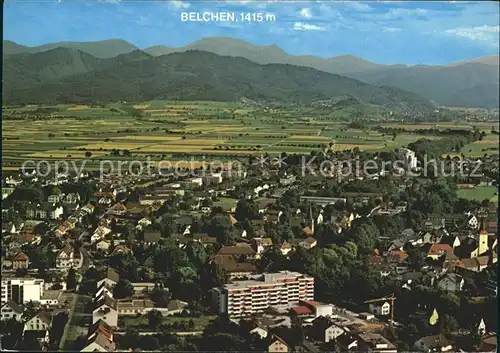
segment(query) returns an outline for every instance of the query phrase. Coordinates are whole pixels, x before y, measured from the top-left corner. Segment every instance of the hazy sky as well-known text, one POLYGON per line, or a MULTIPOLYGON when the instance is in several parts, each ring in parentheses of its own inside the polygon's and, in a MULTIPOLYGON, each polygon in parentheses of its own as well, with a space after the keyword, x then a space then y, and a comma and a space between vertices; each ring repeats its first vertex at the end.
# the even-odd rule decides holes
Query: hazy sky
POLYGON ((68 0, 7 0, 4 4, 4 38, 29 46, 58 41, 90 41, 117 38, 126 40, 141 48, 153 45, 182 46, 204 37, 223 36, 243 39, 258 45, 276 44, 290 54, 309 54, 327 57, 350 54, 380 63, 433 64, 444 64, 490 54, 499 54, 499 4, 495 2, 408 2, 404 1, 382 2, 319 2, 190 1, 156 1, 96 0, 90 1, 68 0), (276 22, 249 23, 235 22, 204 23, 181 21, 181 12, 202 12, 206 11, 217 12, 225 11, 240 12, 257 12, 276 15, 276 22))

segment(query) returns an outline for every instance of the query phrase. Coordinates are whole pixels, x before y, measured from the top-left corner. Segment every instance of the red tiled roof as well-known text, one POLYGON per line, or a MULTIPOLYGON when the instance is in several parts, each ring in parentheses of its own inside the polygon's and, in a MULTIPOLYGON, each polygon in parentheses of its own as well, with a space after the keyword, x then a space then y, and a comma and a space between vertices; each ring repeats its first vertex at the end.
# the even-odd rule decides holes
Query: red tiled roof
POLYGON ((433 244, 430 248, 428 252, 428 255, 440 255, 443 253, 449 253, 449 252, 453 253, 453 248, 448 244, 433 244))
POLYGON ((12 257, 11 261, 29 261, 29 259, 27 255, 22 252, 18 252, 12 257))
POLYGON ((399 262, 403 262, 409 255, 405 252, 401 250, 393 250, 388 253, 388 256, 396 258, 398 261, 399 262))
POLYGON ((312 306, 317 307, 321 305, 318 302, 310 300, 303 300, 303 302, 312 306))
POLYGON ((312 235, 313 233, 310 227, 305 227, 304 229, 303 227, 303 232, 307 235, 312 235))
POLYGON ((313 313, 311 309, 306 306, 296 306, 291 309, 295 314, 299 316, 304 315, 312 315, 313 313))
POLYGON ((303 240, 303 241, 308 243, 310 244, 314 244, 312 243, 316 242, 316 239, 312 237, 309 237, 303 240))

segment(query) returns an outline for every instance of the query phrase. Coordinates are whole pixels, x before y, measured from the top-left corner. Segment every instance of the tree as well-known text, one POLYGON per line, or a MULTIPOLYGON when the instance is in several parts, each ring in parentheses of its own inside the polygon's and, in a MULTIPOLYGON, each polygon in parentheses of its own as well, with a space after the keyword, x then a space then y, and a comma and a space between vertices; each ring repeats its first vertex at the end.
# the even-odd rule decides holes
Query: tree
POLYGON ((89 158, 90 157, 92 156, 92 152, 88 151, 85 152, 85 157, 89 158))
POLYGON ((77 281, 76 272, 74 268, 72 268, 68 271, 67 280, 66 278, 67 288, 68 290, 75 289, 76 289, 77 283, 77 281))
POLYGON ((246 199, 238 201, 237 206, 235 212, 235 216, 238 221, 249 220, 255 219, 258 218, 258 211, 257 206, 253 200, 249 200, 246 199))
POLYGON ((163 316, 160 311, 156 310, 150 310, 147 315, 148 319, 148 323, 149 327, 153 329, 157 329, 162 322, 163 318, 163 316))
POLYGON ((27 304, 26 302, 24 313, 23 311, 22 317, 24 321, 30 320, 32 318, 37 314, 37 310, 35 304, 30 300, 27 304))
POLYGON ((155 305, 159 307, 167 307, 170 297, 169 292, 166 290, 158 286, 155 286, 152 291, 151 294, 151 298, 155 305))
POLYGON ((125 279, 119 279, 119 280, 113 289, 113 294, 114 298, 119 299, 127 298, 132 296, 134 292, 133 286, 131 285, 130 281, 129 281, 125 279))
POLYGON ((378 229, 371 220, 367 221, 363 221, 359 222, 353 221, 353 227, 348 231, 347 238, 356 244, 360 253, 370 254, 376 246, 380 234, 378 229))

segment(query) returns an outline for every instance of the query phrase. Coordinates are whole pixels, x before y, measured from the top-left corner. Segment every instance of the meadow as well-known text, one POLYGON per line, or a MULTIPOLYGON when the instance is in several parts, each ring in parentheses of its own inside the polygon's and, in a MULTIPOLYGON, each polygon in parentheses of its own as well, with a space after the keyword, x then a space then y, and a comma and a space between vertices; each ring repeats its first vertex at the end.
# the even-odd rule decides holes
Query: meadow
POLYGON ((498 188, 494 186, 479 186, 473 189, 459 189, 456 194, 460 197, 472 200, 482 201, 486 199, 494 203, 498 202, 498 188))
MULTIPOLYGON (((308 154, 312 151, 320 151, 329 146, 338 151, 353 149, 372 151, 390 151, 421 138, 440 138, 435 136, 426 136, 417 132, 400 134, 395 137, 370 130, 369 126, 363 129, 350 128, 346 112, 326 112, 322 110, 291 108, 270 109, 258 106, 247 106, 238 103, 210 102, 151 101, 139 103, 115 103, 102 106, 74 105, 3 107, 2 145, 4 170, 18 170, 25 160, 55 160, 78 161, 87 160, 86 167, 91 170, 97 167, 101 159, 122 159, 181 160, 187 157, 213 159, 246 158, 251 155, 290 153, 308 154)), ((486 149, 498 144, 498 135, 488 134, 486 139, 464 147, 470 154, 482 155, 486 149)), ((445 128, 447 124, 395 124, 408 130, 417 130, 421 128, 445 128)), ((464 124, 452 124, 455 128, 470 125, 464 124)))

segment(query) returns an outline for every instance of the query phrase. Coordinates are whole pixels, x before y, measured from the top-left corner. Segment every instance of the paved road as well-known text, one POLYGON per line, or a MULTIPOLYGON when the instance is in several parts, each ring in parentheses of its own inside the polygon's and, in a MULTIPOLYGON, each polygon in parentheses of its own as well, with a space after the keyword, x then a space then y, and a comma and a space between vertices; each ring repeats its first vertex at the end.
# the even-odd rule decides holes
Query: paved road
POLYGON ((60 345, 61 349, 66 350, 73 350, 73 345, 75 341, 79 336, 87 334, 91 319, 91 313, 86 312, 88 304, 91 300, 90 296, 74 293, 70 308, 70 312, 67 325, 64 332, 60 345))

